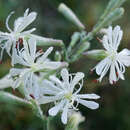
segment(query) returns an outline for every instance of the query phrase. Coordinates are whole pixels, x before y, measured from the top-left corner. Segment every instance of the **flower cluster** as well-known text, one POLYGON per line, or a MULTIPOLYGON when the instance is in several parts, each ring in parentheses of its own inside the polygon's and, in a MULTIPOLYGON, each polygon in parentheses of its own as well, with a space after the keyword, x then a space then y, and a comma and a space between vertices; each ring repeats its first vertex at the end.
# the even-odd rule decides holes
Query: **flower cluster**
MULTIPOLYGON (((34 28, 27 31, 22 31, 36 19, 37 13, 33 12, 29 13, 29 9, 27 9, 22 17, 17 18, 14 23, 14 30, 10 29, 8 23, 9 19, 13 12, 7 17, 6 22, 6 26, 9 32, 10 33, 4 32, 0 32, 0 45, 1 51, 0 60, 2 60, 3 54, 4 49, 11 58, 12 63, 12 67, 9 72, 10 73, 0 80, 0 85, 1 89, 11 86, 13 89, 17 89, 24 94, 25 99, 28 101, 34 100, 38 104, 39 108, 41 104, 46 104, 50 103, 54 105, 50 108, 49 108, 48 112, 50 116, 55 116, 59 113, 61 113, 61 120, 63 124, 67 124, 68 117, 79 110, 78 105, 80 104, 91 109, 97 109, 100 105, 94 101, 89 101, 92 100, 98 99, 101 97, 93 93, 89 94, 81 94, 80 91, 83 86, 83 79, 85 75, 81 72, 73 73, 69 73, 67 67, 70 64, 60 58, 60 60, 53 60, 48 57, 53 52, 53 46, 49 47, 46 51, 40 50, 37 49, 37 42, 36 37, 40 37, 33 34, 30 34, 36 29, 34 28)), ((115 82, 119 79, 124 79, 125 66, 130 66, 130 52, 128 49, 124 49, 120 52, 117 52, 118 47, 122 38, 123 33, 119 26, 117 26, 112 30, 111 25, 108 29, 104 29, 104 35, 101 41, 105 50, 106 57, 92 69, 95 69, 97 74, 100 75, 99 82, 107 73, 110 68, 109 80, 111 84, 115 82)), ((78 33, 78 38, 74 41, 78 41, 80 37, 78 33)), ((39 38, 42 40, 42 37, 39 38)), ((76 35, 72 39, 76 37, 76 35)), ((49 41, 52 42, 52 40, 49 41)), ((61 53, 64 54, 64 52, 61 53)))
POLYGON ((27 36, 35 30, 36 29, 30 29, 32 30, 22 32, 27 26, 33 22, 36 18, 37 13, 33 12, 29 13, 28 14, 29 10, 28 8, 25 12, 23 17, 19 17, 14 23, 14 31, 11 30, 8 25, 8 21, 10 17, 13 13, 10 14, 7 18, 6 23, 7 29, 8 29, 10 33, 6 33, 0 32, 0 43, 2 51, 1 52, 1 59, 2 61, 3 50, 5 49, 6 51, 12 59, 12 62, 13 68, 11 68, 9 73, 5 78, 1 79, 0 83, 1 83, 3 86, 5 79, 7 83, 2 87, 4 88, 10 86, 14 89, 21 87, 22 87, 25 97, 27 100, 34 99, 39 104, 53 103, 56 105, 50 109, 49 110, 49 115, 54 116, 59 112, 62 112, 61 119, 64 124, 68 123, 67 122, 67 115, 73 111, 77 111, 79 109, 77 108, 79 103, 91 109, 96 109, 99 107, 98 103, 97 103, 93 101, 87 101, 83 99, 96 99, 100 98, 98 95, 94 94, 79 94, 80 91, 83 86, 83 82, 84 74, 80 72, 79 72, 75 74, 69 74, 67 69, 63 67, 65 67, 69 66, 67 62, 56 61, 52 61, 48 58, 49 54, 53 51, 53 47, 49 47, 44 53, 41 49, 37 51, 36 43, 37 45, 36 39, 33 37, 28 38, 27 36), (62 79, 61 81, 57 76, 57 71, 61 71, 61 75, 62 79), (13 67, 18 64, 22 66, 22 68, 17 67, 13 67))

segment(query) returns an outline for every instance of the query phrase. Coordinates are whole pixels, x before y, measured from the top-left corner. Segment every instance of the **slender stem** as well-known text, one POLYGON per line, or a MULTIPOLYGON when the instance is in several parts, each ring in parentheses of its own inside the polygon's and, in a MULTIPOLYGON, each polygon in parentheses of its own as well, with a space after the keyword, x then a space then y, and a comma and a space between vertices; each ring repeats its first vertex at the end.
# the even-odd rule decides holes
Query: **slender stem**
POLYGON ((48 130, 47 127, 47 119, 45 120, 43 120, 43 130, 48 130))
POLYGON ((47 130, 50 130, 50 118, 48 116, 47 121, 47 130))

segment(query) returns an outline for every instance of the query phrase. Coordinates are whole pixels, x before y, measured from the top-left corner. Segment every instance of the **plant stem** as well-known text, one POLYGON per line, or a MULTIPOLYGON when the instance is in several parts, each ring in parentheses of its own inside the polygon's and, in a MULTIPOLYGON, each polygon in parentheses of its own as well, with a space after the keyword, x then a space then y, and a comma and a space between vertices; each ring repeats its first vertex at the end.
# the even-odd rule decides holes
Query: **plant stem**
POLYGON ((47 121, 47 130, 50 130, 50 118, 48 116, 47 121))

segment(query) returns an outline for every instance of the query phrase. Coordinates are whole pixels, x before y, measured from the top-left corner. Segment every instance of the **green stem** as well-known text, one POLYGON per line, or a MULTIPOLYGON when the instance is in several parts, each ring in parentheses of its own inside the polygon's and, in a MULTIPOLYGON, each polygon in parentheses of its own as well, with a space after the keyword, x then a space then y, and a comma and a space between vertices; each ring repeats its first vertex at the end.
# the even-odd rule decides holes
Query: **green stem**
POLYGON ((45 120, 43 120, 43 130, 48 130, 47 127, 47 119, 45 120))
POLYGON ((51 130, 50 127, 50 118, 48 116, 47 121, 47 130, 51 130))

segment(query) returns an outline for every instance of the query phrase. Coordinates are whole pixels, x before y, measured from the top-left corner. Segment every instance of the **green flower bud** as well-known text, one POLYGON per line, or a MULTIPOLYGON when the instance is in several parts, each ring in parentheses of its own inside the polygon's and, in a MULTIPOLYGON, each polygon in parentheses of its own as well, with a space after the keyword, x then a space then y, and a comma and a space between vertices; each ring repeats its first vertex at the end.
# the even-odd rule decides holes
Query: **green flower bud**
POLYGON ((70 117, 67 125, 65 130, 78 130, 78 128, 79 124, 85 120, 85 119, 81 114, 80 112, 73 112, 73 113, 70 117))
POLYGON ((72 35, 71 40, 70 46, 73 47, 75 44, 80 38, 80 33, 78 32, 76 32, 72 35))
POLYGON ((115 9, 120 7, 126 0, 110 0, 106 9, 100 19, 101 20, 105 18, 109 13, 115 9))
POLYGON ((61 61, 61 57, 62 58, 60 53, 61 52, 57 51, 55 53, 55 60, 57 61, 61 61))
POLYGON ((91 50, 93 51, 88 51, 83 54, 85 55, 89 58, 96 60, 101 60, 105 58, 106 56, 107 58, 107 54, 105 50, 91 50))
POLYGON ((61 3, 59 6, 58 11, 59 9, 59 13, 60 12, 71 22, 75 25, 81 30, 84 30, 86 28, 84 26, 77 17, 71 9, 67 7, 64 3, 61 3))
POLYGON ((29 35, 25 38, 29 38, 28 39, 32 37, 36 39, 38 47, 39 46, 62 46, 60 47, 64 46, 64 44, 62 40, 60 40, 49 38, 39 36, 37 35, 31 34, 29 35))
POLYGON ((96 25, 93 29, 92 33, 95 34, 101 30, 99 29, 101 29, 105 26, 106 26, 110 24, 114 21, 120 18, 124 13, 124 9, 122 8, 117 8, 114 10, 110 13, 108 13, 110 14, 106 16, 103 21, 102 21, 96 25))

